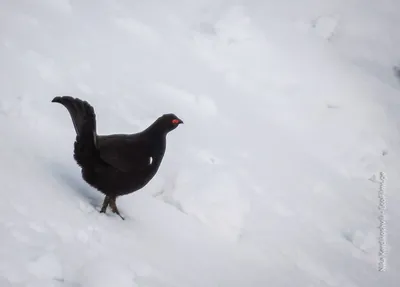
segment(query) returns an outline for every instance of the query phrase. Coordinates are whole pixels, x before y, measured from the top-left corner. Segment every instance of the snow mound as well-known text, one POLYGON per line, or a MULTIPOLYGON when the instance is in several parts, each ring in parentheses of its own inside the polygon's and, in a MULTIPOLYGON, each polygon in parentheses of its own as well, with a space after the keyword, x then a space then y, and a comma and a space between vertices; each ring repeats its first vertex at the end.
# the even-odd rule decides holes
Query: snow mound
POLYGON ((400 84, 392 69, 399 64, 399 3, 390 0, 320 1, 311 0, 291 1, 166 1, 135 2, 122 0, 94 1, 41 0, 36 2, 5 1, 0 12, 0 145, 1 172, 0 229, 0 286, 61 286, 65 287, 140 286, 158 287, 251 286, 388 287, 400 281, 399 230, 396 226, 400 213, 397 207, 400 203, 398 111, 400 107, 400 84), (186 123, 168 135, 165 158, 155 178, 144 189, 116 200, 125 221, 111 213, 103 214, 97 212, 104 196, 84 183, 72 155, 74 131, 69 115, 63 107, 52 104, 51 98, 67 94, 89 101, 96 109, 98 133, 133 133, 143 130, 162 114, 174 112, 186 123), (377 271, 384 261, 384 272, 377 271))

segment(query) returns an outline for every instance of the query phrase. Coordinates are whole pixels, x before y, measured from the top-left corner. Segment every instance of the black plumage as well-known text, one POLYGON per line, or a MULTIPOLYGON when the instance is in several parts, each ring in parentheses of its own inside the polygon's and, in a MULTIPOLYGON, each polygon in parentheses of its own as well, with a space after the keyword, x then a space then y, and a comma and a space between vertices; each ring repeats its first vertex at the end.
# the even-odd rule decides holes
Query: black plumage
POLYGON ((173 114, 165 114, 160 117, 144 131, 134 134, 97 135, 96 128, 96 116, 93 108, 88 102, 67 96, 53 98, 52 102, 60 103, 69 111, 76 133, 76 139, 74 145, 74 159, 81 168, 83 179, 90 185, 106 195, 100 212, 105 213, 108 206, 123 219, 116 205, 116 198, 133 192, 142 188, 155 176, 163 159, 166 148, 166 135, 184 122, 173 114))

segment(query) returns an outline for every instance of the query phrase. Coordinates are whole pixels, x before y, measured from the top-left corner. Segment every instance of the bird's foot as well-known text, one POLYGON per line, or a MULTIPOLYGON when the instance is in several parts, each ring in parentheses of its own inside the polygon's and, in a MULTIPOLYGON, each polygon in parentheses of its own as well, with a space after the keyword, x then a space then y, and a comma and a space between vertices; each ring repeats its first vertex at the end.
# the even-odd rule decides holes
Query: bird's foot
POLYGON ((125 218, 119 213, 118 209, 113 210, 111 211, 116 214, 123 220, 125 220, 125 218))
POLYGON ((103 202, 102 209, 101 207, 100 213, 105 213, 107 208, 110 203, 110 197, 106 196, 103 202))
POLYGON ((110 206, 113 213, 117 214, 122 220, 126 220, 125 219, 120 213, 116 205, 116 198, 111 198, 110 202, 110 206))

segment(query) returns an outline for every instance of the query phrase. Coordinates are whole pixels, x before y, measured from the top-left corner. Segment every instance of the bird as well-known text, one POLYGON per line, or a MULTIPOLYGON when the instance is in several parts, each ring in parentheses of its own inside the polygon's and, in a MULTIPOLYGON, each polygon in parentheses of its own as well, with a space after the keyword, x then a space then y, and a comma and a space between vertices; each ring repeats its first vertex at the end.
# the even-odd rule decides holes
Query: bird
POLYGON ((125 219, 120 213, 116 203, 117 197, 132 193, 144 187, 153 179, 160 167, 166 150, 166 135, 184 122, 173 113, 163 114, 144 130, 131 134, 120 134, 98 135, 96 128, 96 115, 94 109, 87 101, 69 96, 56 96, 51 102, 63 105, 69 112, 76 134, 73 151, 73 158, 81 169, 81 175, 85 182, 105 195, 100 213, 105 213, 108 207, 123 220, 125 219))

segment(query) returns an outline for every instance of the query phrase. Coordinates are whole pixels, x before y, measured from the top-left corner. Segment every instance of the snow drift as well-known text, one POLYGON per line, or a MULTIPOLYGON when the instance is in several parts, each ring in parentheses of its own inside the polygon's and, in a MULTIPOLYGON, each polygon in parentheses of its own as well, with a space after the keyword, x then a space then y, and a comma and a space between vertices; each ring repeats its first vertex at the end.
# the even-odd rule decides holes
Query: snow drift
POLYGON ((394 286, 400 279, 396 271, 400 266, 398 246, 400 231, 396 228, 399 181, 397 114, 399 86, 392 69, 398 62, 399 37, 397 33, 399 4, 392 1, 284 1, 201 1, 194 3, 179 1, 91 1, 44 0, 36 2, 5 1, 0 12, 0 91, 1 171, 0 231, 2 242, 0 249, 0 286, 192 286, 394 286), (119 207, 128 220, 97 213, 103 196, 85 184, 72 157, 74 131, 66 110, 49 102, 56 95, 69 95, 87 100, 95 107, 98 133, 132 133, 142 130, 162 113, 175 112, 186 124, 168 137, 166 156, 155 179, 142 190, 119 199, 119 207), (380 221, 379 198, 385 198, 387 205, 385 231, 380 221), (378 261, 385 259, 385 272, 377 272, 378 261), (383 186, 378 182, 382 171, 385 176, 383 186))

